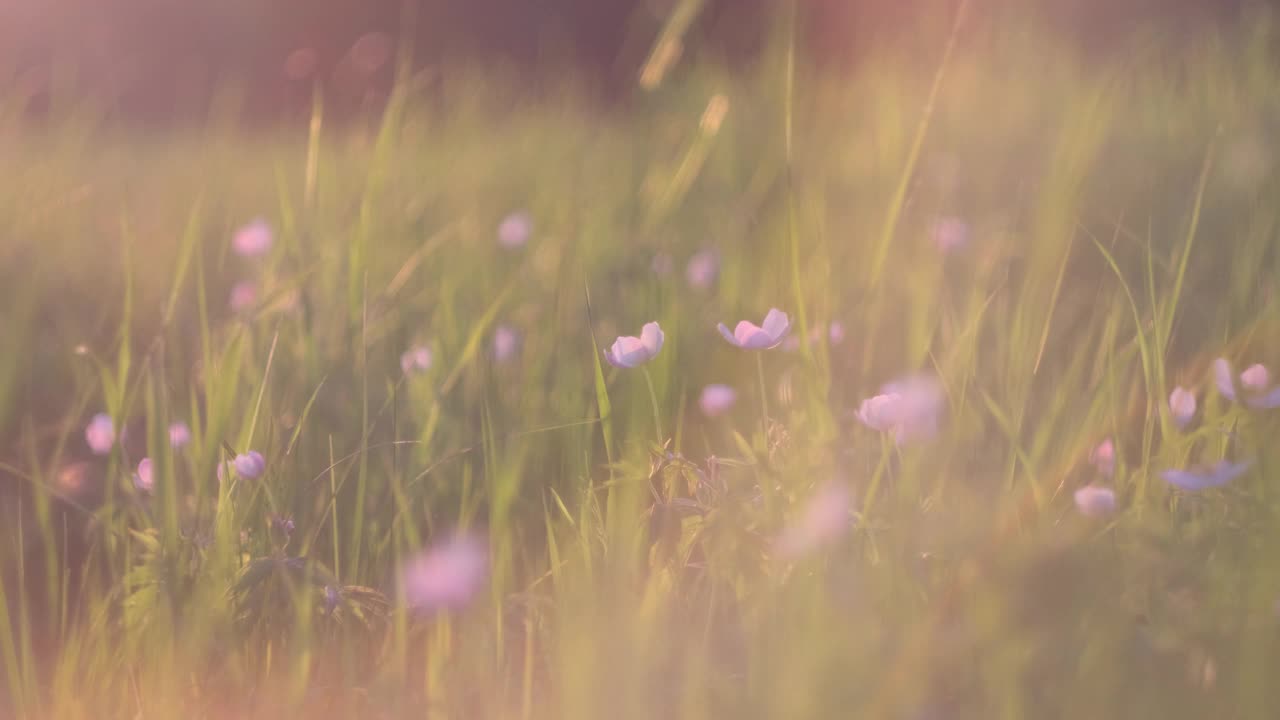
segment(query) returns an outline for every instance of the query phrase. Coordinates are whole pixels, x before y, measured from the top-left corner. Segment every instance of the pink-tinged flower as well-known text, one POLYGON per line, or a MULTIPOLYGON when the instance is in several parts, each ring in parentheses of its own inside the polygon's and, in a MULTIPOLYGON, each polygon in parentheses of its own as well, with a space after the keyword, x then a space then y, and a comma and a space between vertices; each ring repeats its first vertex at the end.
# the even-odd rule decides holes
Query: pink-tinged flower
POLYGON ((1239 400, 1253 408, 1266 409, 1280 407, 1280 386, 1270 387, 1269 373, 1266 367, 1260 364, 1254 364, 1242 372, 1239 377, 1242 393, 1237 393, 1232 376, 1233 372, 1230 363, 1224 358, 1218 358, 1213 365, 1214 381, 1221 395, 1233 401, 1239 400))
POLYGON ((1116 501, 1114 490, 1094 485, 1088 485, 1075 490, 1074 499, 1079 512, 1088 517, 1102 517, 1110 514, 1115 511, 1116 501))
POLYGON ((944 395, 942 387, 936 377, 926 374, 916 374, 884 385, 878 395, 865 399, 860 406, 856 416, 862 423, 877 431, 893 433, 898 444, 929 439, 936 435, 943 409, 944 395))
POLYGON ((271 227, 263 220, 259 219, 237 230, 232 241, 234 252, 243 257, 258 257, 268 254, 273 244, 273 233, 271 227))
POLYGON ((154 487, 154 480, 152 462, 150 458, 143 458, 139 463, 133 478, 134 487, 140 492, 151 493, 154 487))
POLYGON ((841 482, 828 482, 816 490, 806 503, 799 517, 778 536, 774 547, 780 557, 791 559, 800 557, 837 540, 847 532, 851 524, 850 520, 851 498, 848 488, 841 482))
POLYGON ((466 605, 484 585, 487 579, 489 562, 488 551, 484 543, 475 537, 459 534, 422 552, 405 563, 401 569, 400 581, 404 600, 411 607, 421 610, 457 609, 466 605))
POLYGON ((714 283, 718 274, 720 264, 718 255, 710 249, 697 252, 691 258, 686 267, 686 279, 691 287, 698 290, 706 290, 714 283))
POLYGON ((514 249, 524 246, 530 238, 533 230, 533 222, 531 216, 526 212, 520 211, 511 214, 502 220, 498 228, 498 241, 500 246, 507 249, 514 249))
POLYGON ((520 335, 515 329, 507 325, 500 325, 495 328, 492 343, 492 352, 494 360, 499 363, 503 363, 515 356, 519 349, 520 343, 520 335))
POLYGON ((828 338, 830 345, 838 345, 842 343, 845 338, 845 329, 842 323, 833 320, 828 327, 828 338))
POLYGON ((250 281, 240 281, 233 285, 229 298, 229 306, 233 312, 241 313, 249 310, 257 303, 258 295, 258 291, 256 285, 250 281))
POLYGON ((781 344, 790 327, 789 319, 786 313, 774 308, 769 311, 760 327, 748 321, 740 321, 732 332, 722 322, 717 326, 721 334, 731 344, 744 349, 768 349, 776 347, 781 344))
POLYGON ((1235 463, 1226 460, 1222 460, 1207 467, 1183 470, 1175 469, 1166 470, 1161 472, 1161 477, 1174 486, 1187 491, 1195 491, 1224 485, 1247 471, 1251 465, 1250 461, 1235 463))
POLYGON ((1176 425, 1180 428, 1185 428, 1196 414, 1197 402, 1194 392, 1178 386, 1172 391, 1169 398, 1170 411, 1176 425))
POLYGON ((1246 389, 1252 392, 1260 392, 1264 390, 1269 383, 1269 373, 1266 367, 1260 364, 1254 364, 1242 371, 1240 375, 1241 384, 1246 389))
POLYGON ((431 351, 428 347, 420 345, 412 348, 401 355, 400 362, 401 368, 405 375, 418 374, 426 371, 431 368, 433 357, 431 351))
POLYGON ((1221 395, 1230 400, 1235 400, 1237 396, 1234 384, 1232 368, 1228 360, 1220 357, 1215 360, 1213 364, 1213 371, 1215 383, 1221 395))
POLYGON ((857 412, 857 417, 860 422, 874 430, 881 432, 887 432, 893 429, 898 403, 898 398, 888 394, 880 394, 863 400, 857 412))
POLYGON ((964 221, 956 217, 943 217, 936 220, 931 230, 931 235, 936 247, 945 254, 963 248, 968 244, 970 232, 969 225, 964 221))
POLYGON ((247 479, 257 479, 265 472, 266 464, 265 458, 260 452, 252 450, 246 453, 238 454, 233 461, 234 468, 241 477, 247 479))
POLYGON ((1109 477, 1114 474, 1115 466, 1115 450, 1113 441, 1109 438, 1106 438, 1090 452, 1089 460, 1103 476, 1109 477))
POLYGON ((191 432, 189 427, 181 421, 171 423, 168 429, 169 442, 173 449, 180 449, 186 446, 191 440, 191 432))
POLYGON ((115 443, 116 435, 113 422, 109 415, 100 412, 93 417, 85 429, 85 439, 91 451, 97 455, 107 455, 115 443))
POLYGON ((644 324, 640 337, 628 336, 622 336, 618 337, 612 347, 604 351, 605 358, 610 365, 621 368, 634 368, 648 361, 657 355, 663 346, 664 335, 657 321, 644 324))
POLYGON ((699 405, 703 414, 709 417, 715 417, 721 415, 731 409, 736 401, 736 392, 732 387, 722 384, 711 384, 704 387, 699 398, 699 405))

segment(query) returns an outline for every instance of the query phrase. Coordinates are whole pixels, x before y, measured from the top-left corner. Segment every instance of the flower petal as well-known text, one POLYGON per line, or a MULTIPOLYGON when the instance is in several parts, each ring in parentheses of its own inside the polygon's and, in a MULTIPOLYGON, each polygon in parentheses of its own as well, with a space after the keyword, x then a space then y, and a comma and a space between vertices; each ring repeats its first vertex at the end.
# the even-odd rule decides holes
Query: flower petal
POLYGON ((1099 517, 1110 514, 1115 508, 1115 495, 1113 490, 1093 485, 1089 485, 1077 489, 1074 494, 1074 499, 1080 513, 1088 517, 1099 517))
POLYGON ((489 561, 488 551, 482 540, 470 535, 457 535, 424 551, 407 562, 402 568, 400 581, 404 599, 410 607, 423 610, 459 609, 472 600, 487 580, 489 561))
POLYGON ((500 325, 495 329, 492 344, 492 353, 495 361, 500 363, 509 360, 518 352, 520 343, 520 334, 512 327, 505 325, 500 325))
POLYGON ((1235 390, 1230 363, 1224 358, 1219 358, 1214 361, 1213 366, 1214 380, 1220 394, 1224 397, 1231 400, 1236 400, 1237 396, 1235 390))
POLYGON ((1260 364, 1254 364, 1243 371, 1240 375, 1240 380, 1243 387, 1250 392, 1261 392, 1269 383, 1269 372, 1266 367, 1260 364))
POLYGON ((1114 443, 1110 438, 1106 438, 1090 451, 1089 460, 1097 469, 1103 475, 1109 477, 1115 472, 1115 448, 1114 443))
POLYGON ((271 227, 264 220, 258 219, 236 231, 233 240, 233 250, 239 255, 246 257, 255 257, 264 255, 270 250, 273 240, 271 227))
POLYGON ((501 246, 508 249, 519 248, 527 243, 533 230, 533 219, 527 212, 521 211, 510 214, 502 220, 498 228, 498 241, 501 246))
POLYGON ((116 434, 111 417, 103 412, 95 415, 85 429, 85 435, 86 443, 95 455, 105 455, 109 453, 116 440, 116 434))
POLYGON ((885 384, 881 390, 882 395, 894 399, 887 407, 892 409, 886 419, 892 427, 899 444, 918 439, 925 440, 936 435, 944 407, 944 392, 940 382, 935 376, 919 373, 885 384))
POLYGON ((719 260, 714 251, 704 250, 695 254, 690 260, 686 269, 686 278, 691 287, 700 290, 704 290, 710 287, 714 281, 718 272, 719 260))
POLYGON ((844 341, 845 335, 845 330, 843 324, 837 321, 833 321, 830 325, 828 331, 829 341, 831 345, 837 345, 844 341))
POLYGON ((609 350, 605 350, 605 358, 613 366, 623 368, 632 368, 642 363, 650 357, 640 338, 632 336, 619 336, 609 350))
POLYGON ((180 421, 176 421, 169 426, 168 431, 169 441, 172 448, 176 449, 180 449, 186 446, 191 440, 191 432, 189 426, 180 421))
POLYGON ((1265 394, 1247 399, 1246 403, 1252 407, 1260 409, 1272 409, 1280 406, 1280 386, 1277 386, 1265 394))
POLYGON ((859 421, 876 431, 883 432, 887 431, 897 424, 897 395, 883 394, 863 400, 857 412, 859 421))
POLYGON ((265 470, 266 461, 263 455, 259 451, 250 450, 249 452, 237 455, 233 460, 233 464, 236 471, 240 476, 246 479, 255 479, 261 476, 265 470))
POLYGON ((149 457, 144 457, 139 463, 133 478, 134 487, 141 492, 150 493, 154 487, 153 463, 149 457))
POLYGON ((766 349, 776 344, 771 336, 761 328, 745 320, 739 322, 735 329, 734 334, 740 347, 751 349, 766 349))
POLYGON ((843 483, 830 482, 818 488, 805 503, 800 514, 778 537, 775 543, 775 549, 780 557, 794 559, 832 543, 844 535, 851 526, 851 498, 849 490, 843 483))
POLYGON ((734 327, 734 336, 739 343, 745 346, 748 340, 752 338, 759 333, 763 333, 763 330, 750 321, 742 320, 734 327))
POLYGON ((403 372, 407 375, 426 371, 432 366, 432 354, 430 349, 425 346, 416 346, 406 351, 401 355, 400 364, 403 372))
POLYGON ((709 417, 715 417, 729 410, 734 404, 736 400, 736 392, 732 387, 722 384, 713 384, 705 386, 698 401, 702 412, 709 417))
POLYGON ((654 357, 660 351, 663 346, 664 340, 664 334, 657 322, 650 322, 643 326, 640 338, 640 342, 648 354, 648 359, 654 357))
POLYGON ((945 254, 963 247, 968 243, 970 233, 968 224, 962 219, 957 217, 943 217, 936 220, 932 228, 932 237, 937 248, 945 254))
POLYGON ((719 323, 717 327, 722 336, 731 344, 741 347, 740 343, 735 336, 724 323, 719 323))
POLYGON ((1161 473, 1162 478, 1171 484, 1184 490, 1193 491, 1224 485, 1247 471, 1252 464, 1248 461, 1233 463, 1223 460, 1204 470, 1182 470, 1174 469, 1166 470, 1161 473))
POLYGON ((1195 415, 1197 404, 1196 397, 1193 392, 1179 386, 1172 391, 1169 398, 1169 406, 1172 418, 1179 429, 1185 427, 1195 415))
POLYGON ((781 340, 788 330, 790 326, 789 318, 787 314, 773 307, 767 314, 763 322, 762 327, 763 331, 770 337, 775 344, 781 340))

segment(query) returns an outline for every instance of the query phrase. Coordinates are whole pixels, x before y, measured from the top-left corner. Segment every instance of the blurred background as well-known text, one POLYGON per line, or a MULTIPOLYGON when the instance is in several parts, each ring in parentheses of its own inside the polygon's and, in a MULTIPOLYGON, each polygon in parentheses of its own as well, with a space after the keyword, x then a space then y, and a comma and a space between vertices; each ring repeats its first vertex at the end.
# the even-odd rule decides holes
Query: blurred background
MULTIPOLYGON (((39 114, 62 93, 93 94, 111 113, 139 121, 178 122, 201 118, 220 89, 234 88, 247 119, 267 120, 297 116, 295 109, 309 105, 311 82, 320 81, 330 90, 330 105, 360 105, 389 88, 394 50, 403 40, 417 69, 479 64, 516 73, 527 80, 558 78, 570 70, 602 100, 615 101, 633 91, 636 74, 658 33, 682 1, 698 12, 685 40, 685 53, 740 65, 764 51, 782 5, 772 0, 251 0, 204 2, 177 0, 0 0, 0 76, 25 92, 27 112, 39 114)), ((967 33, 979 33, 1001 16, 1018 15, 1055 29, 1070 41, 1105 55, 1140 32, 1163 38, 1187 36, 1190 29, 1234 20, 1252 8, 1277 4, 1270 0, 981 0, 972 3, 967 33)), ((823 68, 845 69, 876 45, 905 43, 931 23, 949 25, 956 0, 804 0, 800 50, 823 68)))
POLYGON ((0 0, 0 490, 0 717, 418 717, 425 706, 450 717, 555 718, 766 718, 1271 717, 1280 700, 1280 493, 1275 492, 1277 415, 1229 401, 1208 370, 1222 356, 1242 367, 1280 359, 1280 51, 1273 2, 1239 0, 0 0), (398 570, 457 524, 487 534, 491 573, 474 609, 439 621, 407 612, 395 587, 398 570), (885 383, 923 368, 935 369, 950 395, 940 436, 913 452, 864 419, 863 402, 890 394, 885 383), (793 313, 795 346, 749 358, 714 332, 718 323, 760 319, 771 306, 793 313), (667 334, 664 349, 643 370, 602 368, 599 349, 654 320, 667 334), (843 537, 809 560, 779 562, 775 540, 822 508, 843 537), (1254 457, 1259 471, 1195 497, 1162 473, 1254 457), (256 453, 255 485, 219 481, 226 458, 256 453), (1173 389, 1204 402, 1186 429, 1171 418, 1173 389), (737 407, 708 413, 698 390, 736 387, 737 407), (1072 498, 1109 496, 1110 517, 1072 498))

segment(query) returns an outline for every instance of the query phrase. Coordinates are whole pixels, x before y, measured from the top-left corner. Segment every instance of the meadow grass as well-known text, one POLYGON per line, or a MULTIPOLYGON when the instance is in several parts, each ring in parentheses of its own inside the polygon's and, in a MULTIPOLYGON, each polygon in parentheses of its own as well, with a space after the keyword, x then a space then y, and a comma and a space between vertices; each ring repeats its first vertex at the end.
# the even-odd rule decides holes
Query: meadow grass
POLYGON ((1182 48, 1093 60, 1038 33, 963 33, 920 54, 883 50, 846 74, 816 74, 782 41, 758 65, 729 72, 709 60, 685 65, 620 107, 602 108, 565 85, 528 91, 496 75, 449 71, 401 80, 382 113, 333 122, 317 106, 309 128, 251 129, 218 114, 203 129, 146 134, 103 123, 90 102, 65 104, 41 126, 23 122, 18 95, 2 106, 0 437, 5 491, 0 536, 0 711, 18 717, 898 718, 1269 717, 1280 650, 1280 499, 1274 487, 1276 415, 1227 401, 1208 379, 1212 359, 1269 363, 1280 359, 1274 166, 1280 93, 1265 22, 1182 48), (429 614, 408 609, 395 574, 411 556, 461 529, 483 540, 488 582, 467 606, 429 614), (936 376, 946 395, 938 434, 902 444, 858 421, 858 405, 886 382, 918 371, 936 376), (853 499, 838 528, 805 553, 779 553, 777 544, 833 482, 853 499), (715 324, 758 319, 772 306, 789 312, 798 347, 750 352, 722 341, 715 324), (1253 460, 1249 472, 1222 488, 1182 493, 1159 472, 1224 458, 1253 460), (663 349, 641 369, 611 368, 600 352, 652 320, 666 332, 663 349), (260 216, 273 226, 275 245, 260 259, 232 253, 235 229, 260 216), (103 458, 88 455, 83 428, 100 411, 131 435, 103 458), (1071 500, 1089 482, 1115 489, 1115 513, 1087 518, 1071 500), (703 417, 697 395, 710 382, 733 386, 739 400, 725 416, 703 417), (260 479, 217 474, 218 464, 254 448, 267 460, 260 479), (705 249, 721 261, 713 286, 690 286, 684 263, 705 249), (1180 430, 1166 400, 1178 384, 1198 393, 1197 418, 1180 430), (526 245, 501 247, 497 226, 516 210, 533 222, 526 245), (941 250, 932 230, 945 217, 961 221, 967 241, 941 250), (1106 437, 1115 440, 1115 474, 1103 478, 1088 455, 1106 437), (520 334, 516 354, 499 360, 491 343, 499 324, 520 334), (432 351, 429 370, 404 373, 400 355, 418 344, 432 351), (238 313, 227 308, 233 283, 253 281, 258 296, 238 313), (130 479, 143 453, 154 464, 154 489, 142 494, 130 479), (190 424, 192 443, 173 450, 165 430, 173 420, 190 424))

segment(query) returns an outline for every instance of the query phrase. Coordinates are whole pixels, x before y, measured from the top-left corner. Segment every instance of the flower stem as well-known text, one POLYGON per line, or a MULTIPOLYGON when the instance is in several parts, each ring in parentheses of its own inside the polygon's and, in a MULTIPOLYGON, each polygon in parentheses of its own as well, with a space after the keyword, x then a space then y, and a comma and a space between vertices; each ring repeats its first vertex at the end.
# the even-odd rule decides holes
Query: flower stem
POLYGON ((659 406, 651 376, 647 367, 642 367, 642 372, 646 382, 651 403, 655 428, 657 435, 657 442, 660 447, 664 442, 664 437, 661 423, 659 406))
POLYGON ((769 438, 769 415, 766 385, 763 364, 763 353, 758 351, 755 354, 756 358, 762 416, 761 417, 764 447, 766 455, 768 454, 769 438))

